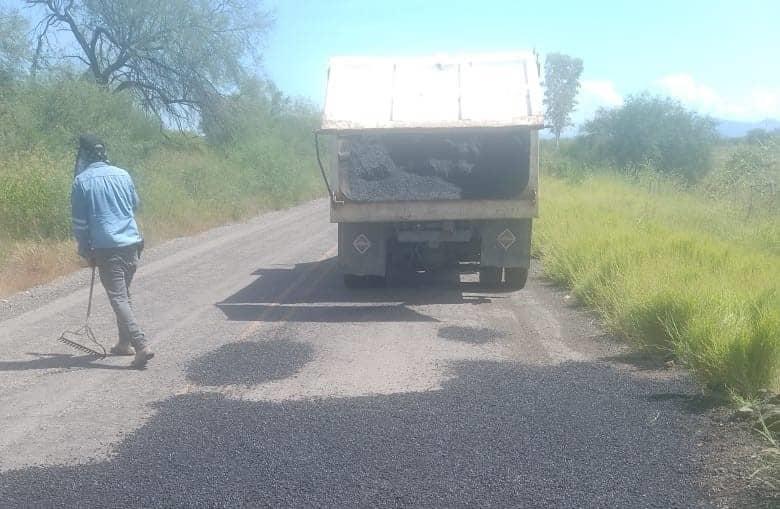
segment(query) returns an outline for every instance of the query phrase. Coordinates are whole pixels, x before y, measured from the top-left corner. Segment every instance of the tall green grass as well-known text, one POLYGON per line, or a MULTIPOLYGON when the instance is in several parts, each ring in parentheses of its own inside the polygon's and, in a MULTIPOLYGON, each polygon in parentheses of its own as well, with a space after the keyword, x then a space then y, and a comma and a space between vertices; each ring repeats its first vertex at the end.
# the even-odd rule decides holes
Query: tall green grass
POLYGON ((665 181, 647 181, 601 172, 567 172, 565 168, 558 176, 543 175, 540 219, 536 225, 535 250, 542 256, 544 271, 554 280, 569 287, 582 302, 598 311, 612 330, 647 348, 681 359, 703 383, 714 389, 730 388, 749 395, 762 388, 780 388, 780 216, 770 210, 747 217, 740 206, 689 190, 680 189, 665 181))

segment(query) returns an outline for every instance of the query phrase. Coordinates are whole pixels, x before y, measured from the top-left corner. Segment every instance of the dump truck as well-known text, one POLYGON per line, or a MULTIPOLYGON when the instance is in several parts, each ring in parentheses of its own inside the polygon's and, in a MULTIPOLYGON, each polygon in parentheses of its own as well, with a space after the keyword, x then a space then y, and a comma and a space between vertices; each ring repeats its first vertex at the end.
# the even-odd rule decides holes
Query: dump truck
POLYGON ((470 263, 478 269, 480 283, 487 287, 524 288, 530 264, 532 221, 538 214, 538 130, 544 127, 538 59, 534 52, 403 58, 338 57, 330 59, 322 123, 315 135, 318 162, 330 196, 330 221, 338 224, 338 263, 347 286, 354 287, 385 280, 398 272, 434 270, 438 267, 470 263))

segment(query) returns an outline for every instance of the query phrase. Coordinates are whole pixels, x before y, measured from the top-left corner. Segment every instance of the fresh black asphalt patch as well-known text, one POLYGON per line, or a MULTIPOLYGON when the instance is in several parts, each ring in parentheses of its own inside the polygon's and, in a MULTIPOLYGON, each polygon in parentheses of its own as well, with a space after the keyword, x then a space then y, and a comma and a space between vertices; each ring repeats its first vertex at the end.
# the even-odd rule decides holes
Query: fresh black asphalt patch
MULTIPOLYGON (((118 446, 110 460, 83 465, 28 468, 0 473, 0 499, 5 507, 171 507, 176 506, 205 507, 264 506, 277 507, 398 507, 709 507, 701 480, 706 477, 707 447, 701 447, 702 436, 712 424, 706 417, 686 411, 673 400, 650 399, 650 395, 685 392, 687 385, 679 381, 642 379, 600 363, 571 363, 554 366, 531 366, 513 363, 471 362, 452 366, 453 377, 439 390, 417 393, 276 402, 235 401, 218 394, 191 394, 174 397, 159 403, 155 416, 118 446)), ((248 353, 260 360, 261 345, 240 344, 213 356, 237 360, 248 353)), ((250 381, 248 374, 233 377, 230 365, 224 365, 225 374, 203 382, 250 381)), ((209 361, 204 361, 196 371, 201 379, 209 361)), ((270 348, 299 348, 279 343, 270 348)), ((307 354, 293 353, 296 360, 307 354)))
POLYGON ((195 360, 187 369, 187 378, 196 383, 207 386, 234 385, 256 385, 275 380, 285 379, 297 373, 304 365, 312 360, 314 355, 313 348, 305 343, 277 339, 263 342, 247 341, 228 344, 195 360))

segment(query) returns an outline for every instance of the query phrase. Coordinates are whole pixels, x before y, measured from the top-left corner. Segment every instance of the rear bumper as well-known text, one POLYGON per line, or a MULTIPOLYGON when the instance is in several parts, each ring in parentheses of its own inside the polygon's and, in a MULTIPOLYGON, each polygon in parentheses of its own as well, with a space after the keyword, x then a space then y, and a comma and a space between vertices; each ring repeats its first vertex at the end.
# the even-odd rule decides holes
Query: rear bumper
POLYGON ((538 217, 538 205, 534 192, 530 197, 516 200, 466 200, 432 201, 382 202, 332 202, 330 219, 333 223, 430 221, 463 220, 515 219, 532 218, 538 217))
POLYGON ((365 222, 361 223, 339 223, 338 234, 338 258, 341 269, 347 274, 385 276, 389 260, 388 255, 401 252, 413 252, 417 255, 421 254, 414 244, 422 244, 423 248, 447 253, 458 261, 479 261, 482 266, 503 268, 530 267, 532 219, 521 218, 517 219, 495 219, 471 221, 456 228, 438 230, 431 228, 417 230, 400 228, 398 223, 365 222))

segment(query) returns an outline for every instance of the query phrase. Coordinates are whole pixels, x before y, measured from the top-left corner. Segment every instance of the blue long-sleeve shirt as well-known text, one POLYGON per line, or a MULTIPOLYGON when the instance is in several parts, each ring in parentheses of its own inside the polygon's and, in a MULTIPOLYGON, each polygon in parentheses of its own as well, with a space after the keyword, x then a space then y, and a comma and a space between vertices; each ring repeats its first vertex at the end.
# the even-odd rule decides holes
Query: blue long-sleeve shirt
POLYGON ((122 247, 139 243, 142 239, 134 215, 140 202, 132 180, 126 171, 103 162, 96 162, 91 164, 74 179, 71 196, 72 218, 73 233, 78 243, 79 254, 86 257, 91 249, 122 247))

